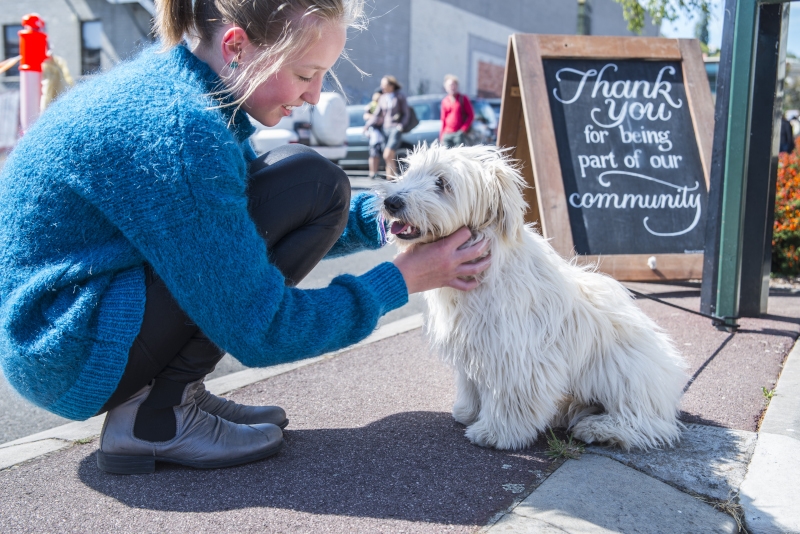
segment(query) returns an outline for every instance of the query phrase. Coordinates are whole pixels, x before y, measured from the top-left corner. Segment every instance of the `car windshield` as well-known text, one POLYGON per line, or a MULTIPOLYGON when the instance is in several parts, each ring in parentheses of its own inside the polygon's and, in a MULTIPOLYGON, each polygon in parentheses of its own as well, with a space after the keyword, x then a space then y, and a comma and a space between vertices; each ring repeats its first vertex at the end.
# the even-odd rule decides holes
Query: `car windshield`
POLYGON ((411 103, 416 115, 419 120, 440 120, 440 101, 428 103, 411 103))
POLYGON ((363 117, 365 110, 366 105, 349 105, 347 109, 349 117, 349 127, 364 126, 365 122, 363 117))

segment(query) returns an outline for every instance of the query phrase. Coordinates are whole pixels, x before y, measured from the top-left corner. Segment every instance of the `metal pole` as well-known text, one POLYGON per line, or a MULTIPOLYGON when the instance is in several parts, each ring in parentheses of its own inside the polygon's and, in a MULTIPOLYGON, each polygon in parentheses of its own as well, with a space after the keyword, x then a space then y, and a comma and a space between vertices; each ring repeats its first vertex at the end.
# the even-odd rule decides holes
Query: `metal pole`
POLYGON ((720 318, 723 326, 729 329, 736 329, 739 311, 742 255, 742 247, 747 180, 746 172, 749 159, 753 85, 753 69, 756 45, 755 41, 757 17, 759 2, 752 0, 741 0, 737 5, 734 31, 727 138, 720 224, 720 251, 715 314, 720 318))
POLYGON ((745 317, 757 317, 767 312, 772 251, 772 240, 781 112, 785 72, 789 3, 781 4, 761 4, 759 8, 755 60, 753 71, 752 110, 748 167, 742 255, 741 292, 739 315, 745 317))
POLYGON ((723 13, 723 30, 720 53, 720 60, 716 86, 715 120, 712 150, 712 163, 710 169, 706 229, 704 251, 703 277, 701 289, 701 304, 700 308, 703 313, 716 315, 717 288, 719 264, 720 236, 720 224, 722 209, 722 197, 724 178, 724 165, 727 143, 728 118, 730 106, 730 88, 736 6, 737 0, 727 0, 723 13))

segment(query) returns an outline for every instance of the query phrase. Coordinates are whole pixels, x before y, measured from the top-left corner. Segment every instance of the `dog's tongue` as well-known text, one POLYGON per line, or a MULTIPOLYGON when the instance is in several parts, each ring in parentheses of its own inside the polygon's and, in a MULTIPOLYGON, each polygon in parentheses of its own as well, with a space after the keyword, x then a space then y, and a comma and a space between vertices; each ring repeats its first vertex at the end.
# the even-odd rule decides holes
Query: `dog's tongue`
POLYGON ((399 221, 394 221, 396 222, 393 222, 390 230, 393 235, 396 235, 401 233, 406 230, 409 226, 408 224, 403 223, 399 221))

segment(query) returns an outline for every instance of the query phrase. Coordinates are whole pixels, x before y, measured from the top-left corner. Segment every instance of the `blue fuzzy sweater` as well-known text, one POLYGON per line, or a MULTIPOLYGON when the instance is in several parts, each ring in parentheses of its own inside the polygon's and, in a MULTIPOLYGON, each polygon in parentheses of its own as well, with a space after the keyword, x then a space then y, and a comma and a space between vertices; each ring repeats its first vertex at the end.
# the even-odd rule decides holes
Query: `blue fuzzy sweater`
MULTIPOLYGON (((112 395, 125 369, 128 353, 143 321, 145 297, 143 264, 151 264, 183 309, 212 341, 248 366, 263 366, 314 356, 353 344, 370 334, 381 315, 407 302, 407 290, 399 270, 391 263, 384 263, 361 276, 340 276, 324 289, 301 290, 284 286, 284 277, 268 260, 266 246, 247 212, 247 162, 255 158, 248 140, 253 130, 245 114, 218 107, 208 95, 218 88, 219 77, 186 49, 179 46, 164 54, 148 48, 138 58, 73 89, 48 109, 17 145, 0 174, 0 364, 10 384, 33 403, 62 416, 82 420, 95 414, 112 395)), ((348 227, 331 254, 382 246, 381 233, 367 195, 353 198, 348 227)))

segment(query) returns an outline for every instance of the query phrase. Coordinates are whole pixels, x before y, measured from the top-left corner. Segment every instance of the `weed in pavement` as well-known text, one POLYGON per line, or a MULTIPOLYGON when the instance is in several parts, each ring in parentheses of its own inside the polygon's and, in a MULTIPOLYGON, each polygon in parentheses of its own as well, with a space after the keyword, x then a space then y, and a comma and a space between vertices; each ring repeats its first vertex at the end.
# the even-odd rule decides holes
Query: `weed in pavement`
POLYGON ((565 441, 556 437, 551 428, 550 430, 550 438, 547 439, 548 443, 548 449, 545 454, 549 457, 555 459, 563 458, 566 459, 578 459, 585 451, 585 445, 577 441, 573 442, 573 438, 570 434, 568 441, 565 441))

